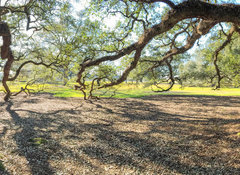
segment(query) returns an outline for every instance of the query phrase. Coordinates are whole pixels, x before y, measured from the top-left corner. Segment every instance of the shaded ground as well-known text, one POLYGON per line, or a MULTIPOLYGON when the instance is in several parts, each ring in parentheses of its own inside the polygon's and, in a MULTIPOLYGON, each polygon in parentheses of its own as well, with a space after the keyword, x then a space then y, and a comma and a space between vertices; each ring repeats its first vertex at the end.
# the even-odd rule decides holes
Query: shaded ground
POLYGON ((7 103, 0 100, 0 174, 41 175, 62 174, 66 175, 95 174, 223 174, 240 175, 240 138, 237 134, 240 130, 240 97, 215 97, 193 96, 156 96, 134 99, 103 99, 99 101, 86 102, 77 98, 56 98, 46 94, 32 96, 27 98, 19 97, 7 103))

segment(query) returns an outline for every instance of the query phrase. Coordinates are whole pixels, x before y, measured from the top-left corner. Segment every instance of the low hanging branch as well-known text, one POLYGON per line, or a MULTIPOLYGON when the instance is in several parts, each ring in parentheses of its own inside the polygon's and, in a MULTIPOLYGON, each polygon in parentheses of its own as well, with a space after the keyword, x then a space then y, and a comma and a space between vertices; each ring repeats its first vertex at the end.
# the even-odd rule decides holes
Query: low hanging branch
POLYGON ((39 62, 35 62, 30 60, 31 61, 27 61, 21 64, 16 71, 15 75, 11 78, 8 78, 8 81, 12 81, 16 80, 16 79, 19 75, 23 67, 27 65, 28 64, 41 65, 46 67, 47 68, 48 68, 55 64, 57 62, 53 62, 49 64, 44 63, 43 61, 39 62))
POLYGON ((192 48, 195 42, 203 35, 207 34, 212 27, 221 22, 231 22, 236 25, 240 25, 240 6, 236 5, 232 6, 231 4, 227 5, 218 5, 206 3, 201 1, 191 0, 186 1, 177 5, 174 4, 169 1, 164 1, 158 0, 154 1, 148 0, 144 1, 140 0, 135 0, 135 2, 147 3, 164 2, 168 4, 172 8, 162 20, 161 23, 157 24, 150 28, 145 30, 143 35, 139 39, 137 42, 119 51, 116 55, 106 56, 99 58, 95 60, 89 60, 81 64, 81 68, 78 74, 77 82, 83 87, 85 86, 82 80, 82 75, 88 67, 97 66, 102 63, 108 61, 113 61, 118 59, 135 51, 134 59, 131 63, 125 70, 119 78, 113 82, 105 84, 98 88, 104 88, 120 84, 125 80, 129 74, 136 66, 141 57, 141 53, 144 48, 154 37, 166 32, 173 28, 178 22, 185 19, 196 18, 202 18, 196 29, 194 29, 192 35, 187 38, 187 44, 179 48, 174 48, 168 51, 157 64, 153 65, 156 67, 160 65, 170 57, 175 56, 173 55, 181 54, 192 48))
MULTIPOLYGON (((211 28, 216 25, 216 22, 212 21, 206 21, 202 20, 197 26, 195 26, 194 30, 191 36, 190 34, 187 39, 187 43, 181 47, 180 48, 174 47, 173 49, 173 46, 175 41, 174 39, 170 45, 171 45, 171 49, 165 53, 163 57, 162 56, 160 60, 141 60, 141 62, 144 62, 155 63, 153 66, 148 69, 151 70, 155 69, 159 67, 166 61, 170 58, 177 55, 184 53, 193 47, 193 46, 197 40, 201 38, 201 36, 202 36, 208 33, 211 28)), ((176 39, 176 36, 173 37, 176 39)))
POLYGON ((136 68, 138 62, 141 55, 142 50, 144 46, 143 47, 138 49, 139 50, 136 50, 134 58, 135 59, 131 62, 129 67, 127 67, 120 77, 115 81, 107 84, 105 84, 99 87, 99 89, 104 88, 110 87, 116 85, 120 84, 121 83, 126 80, 130 72, 135 68, 136 68))
POLYGON ((233 33, 236 31, 236 27, 234 26, 232 26, 230 30, 228 36, 227 34, 227 39, 223 42, 221 46, 216 49, 213 56, 213 61, 216 72, 217 78, 217 84, 215 88, 215 89, 219 89, 221 85, 221 80, 223 79, 223 75, 222 77, 221 74, 218 64, 217 65, 218 60, 218 56, 221 50, 222 50, 231 42, 233 33))
MULTIPOLYGON (((156 61, 152 61, 152 60, 149 62, 155 62, 158 64, 154 64, 153 67, 149 68, 152 70, 160 66, 165 62, 166 62, 169 68, 169 70, 171 70, 171 66, 169 62, 168 63, 168 59, 173 57, 174 56, 185 52, 192 48, 195 42, 203 35, 207 34, 212 27, 216 25, 216 22, 210 21, 201 21, 197 26, 193 32, 193 34, 187 38, 187 43, 183 46, 179 48, 174 47, 167 52, 165 54, 162 58, 163 59, 156 61)), ((125 78, 125 79, 121 80, 120 79, 114 83, 109 84, 105 87, 107 87, 119 84, 124 81, 129 73, 128 73, 125 78)), ((170 78, 171 84, 169 88, 166 89, 169 90, 173 87, 173 86, 175 82, 173 77, 170 78)), ((161 92, 164 90, 159 90, 161 91, 157 91, 157 92, 161 92)), ((133 59, 138 62, 139 58, 137 60, 133 59)), ((171 41, 174 43, 175 41, 176 40, 171 41)), ((171 47, 173 47, 174 44, 173 43, 171 47)), ((135 67, 130 70, 130 71, 134 69, 135 67)), ((103 87, 104 89, 104 86, 100 87, 102 88, 103 87)), ((126 70, 128 70, 127 68, 126 70)), ((166 91, 165 89, 164 91, 166 91)))
POLYGON ((33 89, 29 89, 28 86, 32 85, 35 81, 36 80, 31 80, 28 82, 27 83, 25 86, 26 87, 21 87, 21 90, 18 92, 14 94, 12 94, 12 96, 16 96, 23 92, 25 92, 25 94, 29 96, 30 94, 30 90, 34 90, 33 89))

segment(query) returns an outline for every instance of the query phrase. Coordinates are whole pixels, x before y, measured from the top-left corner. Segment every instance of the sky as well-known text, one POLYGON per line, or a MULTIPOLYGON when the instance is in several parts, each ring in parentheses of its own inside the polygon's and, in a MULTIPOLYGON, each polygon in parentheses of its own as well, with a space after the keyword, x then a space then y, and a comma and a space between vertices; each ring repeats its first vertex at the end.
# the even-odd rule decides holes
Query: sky
POLYGON ((71 3, 76 10, 77 11, 83 10, 85 8, 89 5, 89 0, 80 0, 78 1, 74 0, 70 0, 71 3))
MULTIPOLYGON (((78 12, 84 9, 88 6, 89 6, 89 4, 90 0, 70 0, 70 2, 73 6, 75 10, 75 14, 77 17, 77 12, 78 12)), ((115 27, 117 22, 116 18, 120 18, 118 17, 110 16, 112 17, 104 19, 103 23, 106 25, 108 26, 106 27, 113 28, 115 27)))

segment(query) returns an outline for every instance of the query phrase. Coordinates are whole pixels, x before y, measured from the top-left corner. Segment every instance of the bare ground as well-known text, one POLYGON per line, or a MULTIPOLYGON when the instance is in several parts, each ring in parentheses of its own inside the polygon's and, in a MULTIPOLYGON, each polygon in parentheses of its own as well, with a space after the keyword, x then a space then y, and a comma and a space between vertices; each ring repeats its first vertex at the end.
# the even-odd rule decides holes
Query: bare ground
POLYGON ((86 102, 78 98, 56 98, 46 94, 42 94, 29 97, 17 97, 6 104, 0 99, 0 174, 15 175, 50 175, 111 174, 209 174, 240 175, 240 136, 236 133, 240 132, 240 97, 218 97, 196 96, 155 96, 133 99, 103 99, 98 101, 86 102), (40 144, 33 141, 37 138, 41 139, 40 144))

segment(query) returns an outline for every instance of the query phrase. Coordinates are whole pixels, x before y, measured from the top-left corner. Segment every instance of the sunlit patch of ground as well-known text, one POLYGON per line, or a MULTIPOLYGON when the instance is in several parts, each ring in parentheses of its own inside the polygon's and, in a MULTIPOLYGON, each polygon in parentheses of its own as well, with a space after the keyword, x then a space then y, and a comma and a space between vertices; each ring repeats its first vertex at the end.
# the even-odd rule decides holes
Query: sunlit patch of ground
POLYGON ((57 98, 47 94, 27 96, 20 96, 5 104, 1 97, 0 104, 0 174, 63 174, 67 175, 72 174, 185 174, 240 174, 240 133, 240 97, 189 96, 174 95, 170 96, 154 96, 139 98, 115 99, 105 99, 89 101, 84 101, 79 98, 57 98))

